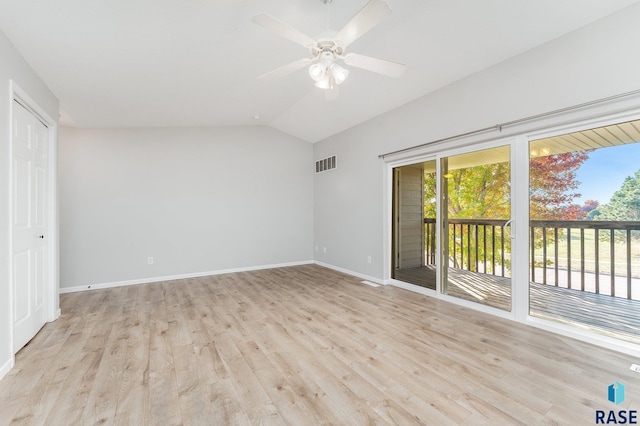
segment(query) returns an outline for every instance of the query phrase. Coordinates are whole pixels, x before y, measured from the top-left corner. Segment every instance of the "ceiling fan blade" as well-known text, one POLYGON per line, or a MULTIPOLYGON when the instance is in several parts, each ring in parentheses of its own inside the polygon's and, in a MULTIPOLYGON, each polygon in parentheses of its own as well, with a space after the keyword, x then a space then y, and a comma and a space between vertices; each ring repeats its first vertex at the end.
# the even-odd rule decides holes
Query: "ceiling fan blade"
POLYGON ((337 35, 336 38, 343 46, 347 46, 367 32, 375 26, 385 18, 390 15, 392 11, 386 0, 370 0, 345 26, 337 35))
POLYGON ((252 17, 253 22, 267 29, 280 36, 288 39, 307 48, 309 48, 315 45, 316 41, 294 28, 286 24, 267 14, 257 14, 252 17))
POLYGON ((362 55, 350 53, 350 54, 345 55, 344 60, 345 64, 391 77, 398 77, 402 75, 406 67, 404 64, 384 60, 362 55))
POLYGON ((309 58, 304 58, 297 61, 288 64, 278 68, 274 70, 264 74, 258 77, 259 80, 267 82, 272 81, 279 78, 303 68, 309 65, 313 60, 309 58))

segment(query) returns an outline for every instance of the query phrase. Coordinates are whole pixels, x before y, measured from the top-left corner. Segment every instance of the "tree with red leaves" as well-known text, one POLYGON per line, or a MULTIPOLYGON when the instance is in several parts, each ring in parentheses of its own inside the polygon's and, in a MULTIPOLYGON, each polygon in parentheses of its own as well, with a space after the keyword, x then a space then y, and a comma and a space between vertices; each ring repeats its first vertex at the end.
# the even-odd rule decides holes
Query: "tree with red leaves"
POLYGON ((576 151, 541 157, 531 158, 530 163, 530 216, 532 220, 579 220, 584 218, 586 214, 580 206, 573 204, 573 201, 581 195, 575 191, 581 183, 576 180, 577 169, 587 160, 589 155, 587 151, 576 151))
MULTIPOLYGON (((532 220, 579 220, 586 217, 585 209, 590 209, 591 205, 582 207, 572 202, 581 195, 575 191, 581 183, 576 180, 577 171, 588 158, 588 151, 579 151, 533 158, 530 161, 530 212, 532 220)), ((489 219, 510 219, 511 197, 509 190, 510 162, 473 166, 450 171, 447 177, 448 193, 448 213, 450 218, 489 219)), ((432 200, 435 194, 436 182, 435 173, 425 174, 424 182, 425 194, 425 212, 428 217, 435 217, 435 204, 432 200)), ((476 255, 483 257, 485 246, 482 235, 478 236, 479 246, 473 249, 469 259, 470 268, 474 268, 476 255)), ((536 231, 535 246, 542 246, 542 232, 540 228, 536 231)), ((452 234, 449 239, 450 253, 455 252, 455 240, 452 234)), ((496 259, 504 259, 506 267, 510 269, 510 261, 500 254, 496 259)), ((465 240, 465 234, 470 228, 459 230, 459 237, 465 240)), ((505 254, 510 252, 510 238, 505 243, 505 254)), ((552 241, 554 236, 549 228, 547 241, 552 241)))
MULTIPOLYGON (((531 158, 530 163, 530 212, 532 220, 579 220, 584 218, 589 211, 596 207, 590 205, 578 206, 572 202, 581 195, 575 191, 581 183, 576 180, 577 169, 588 159, 588 151, 577 151, 567 153, 531 158)), ((510 166, 508 162, 485 165, 480 165, 452 171, 449 180, 449 216, 453 218, 510 218, 510 196, 509 192, 510 166)), ((435 205, 431 200, 435 191, 436 174, 425 174, 425 212, 427 217, 435 217, 435 205)))
POLYGON ((582 211, 585 217, 589 220, 591 220, 591 217, 595 214, 597 210, 600 205, 599 201, 589 199, 591 200, 586 200, 581 208, 582 211))

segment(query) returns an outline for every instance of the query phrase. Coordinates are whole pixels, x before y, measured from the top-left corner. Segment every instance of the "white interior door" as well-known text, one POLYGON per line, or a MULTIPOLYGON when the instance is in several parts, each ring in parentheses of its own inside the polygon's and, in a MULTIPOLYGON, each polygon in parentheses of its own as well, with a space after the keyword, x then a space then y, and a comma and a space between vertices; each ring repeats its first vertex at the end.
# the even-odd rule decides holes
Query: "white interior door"
POLYGON ((12 155, 13 178, 12 193, 12 274, 13 298, 14 352, 22 348, 44 325, 46 318, 45 300, 46 280, 46 247, 47 229, 46 225, 48 129, 29 111, 15 101, 13 110, 12 155))

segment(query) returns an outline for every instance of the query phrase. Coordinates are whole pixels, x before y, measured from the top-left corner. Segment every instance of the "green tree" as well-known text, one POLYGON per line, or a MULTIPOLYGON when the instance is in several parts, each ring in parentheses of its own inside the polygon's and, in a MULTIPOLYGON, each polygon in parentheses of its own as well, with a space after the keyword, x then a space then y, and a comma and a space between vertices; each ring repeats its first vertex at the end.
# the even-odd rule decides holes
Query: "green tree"
MULTIPOLYGON (((502 219, 507 220, 510 216, 511 201, 510 196, 510 162, 474 166, 450 171, 447 178, 449 202, 448 209, 449 218, 466 219, 502 219)), ((584 218, 587 213, 581 207, 571 203, 581 195, 575 192, 580 183, 576 179, 577 170, 588 158, 588 151, 577 151, 561 154, 532 158, 530 162, 530 210, 532 219, 576 220, 584 218)), ((466 241, 477 242, 478 247, 471 250, 472 259, 463 260, 451 259, 456 265, 467 262, 472 271, 476 262, 475 253, 479 259, 485 256, 484 249, 489 250, 490 244, 484 244, 485 232, 480 232, 478 227, 458 228, 455 240, 453 236, 453 231, 450 226, 450 253, 462 249, 455 244, 462 244, 466 241), (471 239, 467 234, 472 232, 471 239)), ((435 173, 427 173, 424 180, 425 206, 425 217, 436 218, 435 199, 436 178, 435 173)), ((505 253, 496 253, 495 259, 505 259, 505 266, 510 267, 506 254, 510 252, 510 238, 505 238, 505 253)), ((490 232, 497 232, 497 238, 502 239, 500 227, 490 228, 490 232)), ((541 229, 535 239, 538 245, 542 245, 541 229)), ((553 240, 553 235, 548 233, 547 238, 548 242, 553 240)), ((487 239, 495 237, 487 233, 487 239)), ((488 257, 493 257, 494 253, 487 253, 488 257)))
MULTIPOLYGON (((577 151, 547 156, 532 158, 530 162, 530 207, 532 219, 565 220, 575 220, 585 218, 585 210, 571 203, 581 195, 575 191, 580 183, 576 178, 577 171, 588 158, 588 151, 577 151)), ((510 183, 510 166, 508 162, 476 166, 450 171, 448 180, 449 198, 449 218, 488 218, 501 219, 510 217, 510 196, 509 191, 510 183)), ((425 217, 435 217, 435 201, 436 173, 425 173, 424 183, 425 203, 425 217)))
POLYGON ((510 215, 510 193, 509 189, 510 169, 508 162, 477 166, 450 171, 451 176, 448 180, 449 212, 449 218, 469 218, 478 219, 482 218, 501 219, 508 219, 510 215))
MULTIPOLYGON (((478 218, 507 219, 510 215, 510 193, 504 189, 509 187, 510 166, 508 162, 489 165, 484 165, 454 170, 449 173, 448 179, 449 209, 448 213, 450 218, 478 218)), ((425 217, 436 218, 436 173, 424 173, 424 190, 425 198, 424 207, 425 217)))
POLYGON ((424 217, 436 219, 436 172, 429 173, 425 172, 424 175, 424 217))
POLYGON ((632 176, 626 177, 620 189, 615 192, 608 203, 599 206, 590 213, 590 217, 594 220, 615 221, 640 221, 640 169, 632 176))
MULTIPOLYGON (((509 189, 510 173, 510 162, 503 162, 494 164, 474 166, 452 170, 446 175, 449 202, 448 207, 448 214, 450 219, 501 219, 505 221, 510 217, 510 193, 509 189)), ((476 271, 486 254, 489 259, 495 256, 499 268, 501 259, 508 260, 502 253, 491 254, 491 241, 499 241, 503 238, 500 227, 464 226, 457 225, 455 232, 452 223, 449 227, 449 253, 451 253, 451 260, 456 267, 476 271), (470 251, 468 246, 470 241, 473 247, 470 251), (463 251, 468 254, 463 255, 463 251)), ((436 177, 435 173, 425 173, 424 183, 425 205, 425 217, 435 218, 436 177)), ((508 251, 510 242, 508 237, 505 241, 505 251, 508 251)), ((486 272, 493 273, 492 266, 488 263, 486 272)))

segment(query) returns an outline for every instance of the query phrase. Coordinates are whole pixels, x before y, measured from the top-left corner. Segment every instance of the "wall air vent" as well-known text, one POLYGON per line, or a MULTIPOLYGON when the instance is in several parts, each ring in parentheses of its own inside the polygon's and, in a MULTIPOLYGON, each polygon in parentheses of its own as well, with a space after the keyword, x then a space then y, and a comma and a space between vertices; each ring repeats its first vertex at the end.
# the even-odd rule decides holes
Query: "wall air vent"
POLYGON ((333 156, 326 158, 315 162, 315 172, 318 173, 324 172, 336 168, 336 156, 333 156))

